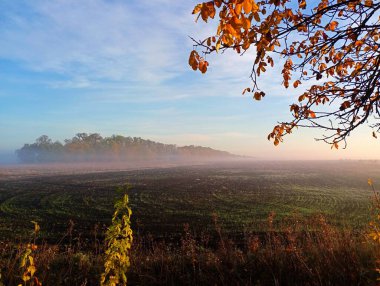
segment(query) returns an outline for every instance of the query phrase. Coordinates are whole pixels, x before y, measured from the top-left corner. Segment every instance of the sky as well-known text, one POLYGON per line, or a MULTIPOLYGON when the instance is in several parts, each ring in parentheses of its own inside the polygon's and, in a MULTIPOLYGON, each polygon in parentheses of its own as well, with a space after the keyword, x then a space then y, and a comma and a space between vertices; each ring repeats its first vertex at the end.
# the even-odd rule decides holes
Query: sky
POLYGON ((205 24, 200 21, 196 23, 192 10, 197 1, 191 0, 170 1, 166 0, 32 0, 1 0, 0 8, 0 156, 12 152, 26 143, 32 143, 39 136, 45 134, 53 139, 62 141, 80 132, 99 133, 104 136, 115 134, 142 138, 178 145, 201 145, 266 160, 288 159, 380 159, 379 141, 371 137, 371 130, 364 126, 349 138, 346 150, 331 150, 327 144, 314 140, 324 133, 319 130, 299 129, 276 148, 266 137, 276 123, 290 119, 289 106, 302 92, 302 88, 285 90, 281 85, 281 59, 276 60, 277 68, 268 71, 258 82, 267 95, 262 101, 254 101, 249 94, 242 95, 242 90, 251 84, 249 76, 254 56, 253 50, 241 56, 232 52, 208 57, 211 66, 205 75, 192 71, 188 64, 188 56, 194 45, 189 36, 200 39, 213 34, 215 23, 205 24))

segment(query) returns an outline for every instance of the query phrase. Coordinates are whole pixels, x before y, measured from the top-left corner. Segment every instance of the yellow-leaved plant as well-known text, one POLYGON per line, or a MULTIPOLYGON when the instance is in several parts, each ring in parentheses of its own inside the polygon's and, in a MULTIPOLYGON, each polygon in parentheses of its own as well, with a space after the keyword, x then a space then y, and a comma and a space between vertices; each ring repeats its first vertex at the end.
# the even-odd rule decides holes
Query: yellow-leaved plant
POLYGON ((132 211, 128 205, 129 199, 127 193, 129 186, 119 187, 117 191, 122 193, 122 198, 116 201, 114 206, 115 210, 112 219, 112 224, 107 230, 105 239, 106 247, 105 254, 104 271, 101 277, 101 285, 106 286, 127 285, 127 272, 130 265, 130 258, 129 256, 133 239, 133 233, 130 224, 130 220, 132 211))
POLYGON ((36 244, 36 240, 38 232, 40 231, 40 227, 38 223, 34 221, 31 222, 34 224, 33 237, 33 241, 32 243, 28 243, 24 251, 21 256, 20 265, 21 270, 22 268, 22 276, 23 284, 19 284, 19 286, 25 285, 36 286, 42 286, 41 282, 39 282, 38 278, 34 275, 37 270, 36 266, 35 265, 33 253, 38 248, 36 244))

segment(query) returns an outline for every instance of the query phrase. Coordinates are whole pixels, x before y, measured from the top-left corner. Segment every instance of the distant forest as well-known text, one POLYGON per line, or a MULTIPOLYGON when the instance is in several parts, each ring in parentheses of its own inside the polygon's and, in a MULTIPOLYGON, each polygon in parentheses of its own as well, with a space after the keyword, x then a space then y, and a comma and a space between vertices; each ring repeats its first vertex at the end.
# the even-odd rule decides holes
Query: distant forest
POLYGON ((191 145, 191 146, 178 147, 172 144, 164 144, 136 137, 126 137, 119 135, 114 135, 110 137, 103 137, 97 133, 88 134, 86 133, 79 133, 71 139, 67 139, 62 143, 58 141, 53 142, 48 136, 44 135, 36 139, 35 143, 29 144, 25 144, 21 149, 15 150, 19 160, 24 163, 68 162, 92 162, 115 161, 158 160, 162 159, 195 160, 235 157, 236 156, 227 152, 215 150, 211 148, 191 145))

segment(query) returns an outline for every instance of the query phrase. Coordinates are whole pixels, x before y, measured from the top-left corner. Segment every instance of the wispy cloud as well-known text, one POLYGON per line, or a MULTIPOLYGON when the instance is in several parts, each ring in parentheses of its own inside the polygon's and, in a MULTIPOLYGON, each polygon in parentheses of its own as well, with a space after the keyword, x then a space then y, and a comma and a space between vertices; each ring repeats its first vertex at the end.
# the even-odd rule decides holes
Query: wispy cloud
POLYGON ((65 74, 74 78, 85 77, 91 80, 104 79, 118 81, 143 81, 152 83, 161 81, 174 77, 178 71, 179 65, 177 39, 175 34, 179 31, 174 22, 169 27, 165 20, 166 8, 150 1, 110 1, 90 0, 76 1, 72 0, 56 1, 37 0, 26 4, 18 9, 30 9, 30 13, 25 18, 25 13, 21 16, 22 11, 15 9, 5 12, 8 20, 6 29, 1 29, 0 34, 3 43, 0 48, 0 57, 20 61, 31 69, 38 71, 50 71, 65 74))
MULTIPOLYGON (((45 84, 53 88, 87 88, 112 90, 109 94, 101 94, 122 100, 133 95, 125 93, 125 89, 133 89, 133 93, 141 93, 148 89, 155 90, 154 95, 147 98, 167 98, 169 94, 175 98, 193 96, 235 96, 240 94, 243 88, 250 84, 249 76, 254 56, 252 51, 241 57, 233 52, 227 52, 223 56, 215 55, 210 57, 210 72, 205 76, 191 72, 187 64, 188 54, 193 44, 187 35, 202 38, 213 33, 215 24, 195 23, 191 10, 196 1, 176 2, 164 0, 156 1, 148 1, 60 0, 51 1, 43 0, 36 0, 15 6, 10 0, 6 2, 9 7, 0 12, 5 20, 4 28, 0 30, 2 41, 0 48, 0 58, 11 59, 31 70, 42 72, 51 72, 66 76, 62 80, 52 79, 45 84)), ((263 87, 273 82, 273 76, 269 81, 264 79, 262 83, 263 87)))

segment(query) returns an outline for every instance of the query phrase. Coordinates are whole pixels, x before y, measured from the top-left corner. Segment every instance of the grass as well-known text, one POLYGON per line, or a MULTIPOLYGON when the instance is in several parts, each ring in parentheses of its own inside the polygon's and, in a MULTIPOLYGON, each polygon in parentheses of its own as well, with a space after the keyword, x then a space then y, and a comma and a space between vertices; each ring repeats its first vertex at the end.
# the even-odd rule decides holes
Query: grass
MULTIPOLYGON (((135 236, 130 259, 131 263, 128 274, 128 285, 314 285, 376 285, 376 254, 380 250, 379 245, 367 242, 365 236, 351 230, 334 227, 321 215, 305 219, 298 217, 290 217, 281 221, 272 214, 267 219, 268 232, 258 234, 248 228, 241 240, 237 241, 226 233, 214 215, 214 228, 208 232, 197 233, 190 225, 186 224, 178 240, 171 242, 157 240, 150 236, 135 236)), ((77 236, 68 244, 50 244, 37 240, 38 248, 33 254, 37 270, 35 276, 46 285, 99 285, 100 276, 103 270, 104 245, 94 238, 89 248, 77 236)), ((16 285, 20 279, 20 272, 18 262, 26 246, 21 244, 6 244, 0 250, 0 267, 5 285, 16 285)))

